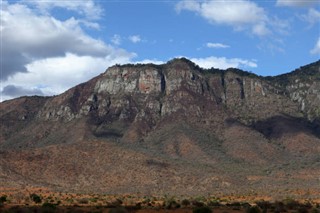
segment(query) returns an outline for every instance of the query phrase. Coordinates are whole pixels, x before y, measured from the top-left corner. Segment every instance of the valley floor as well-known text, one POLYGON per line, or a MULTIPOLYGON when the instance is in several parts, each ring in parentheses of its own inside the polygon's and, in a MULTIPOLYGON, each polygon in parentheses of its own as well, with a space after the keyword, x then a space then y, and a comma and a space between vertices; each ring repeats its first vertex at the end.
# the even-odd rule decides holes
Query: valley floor
MULTIPOLYGON (((289 213, 320 213, 320 199, 313 200, 307 199, 295 200, 291 198, 287 198, 281 201, 275 200, 269 197, 249 196, 235 197, 230 196, 226 197, 201 196, 195 197, 169 196, 167 195, 158 197, 156 196, 130 195, 114 195, 88 194, 53 192, 43 188, 27 188, 23 190, 17 190, 0 188, 0 213, 14 213, 18 212, 23 213, 70 213, 74 212, 81 213, 93 212, 98 213, 126 213, 130 212, 139 213, 192 213, 197 208, 209 208, 215 213, 280 213, 284 212, 289 213)), ((208 211, 198 211, 199 213, 208 211)))

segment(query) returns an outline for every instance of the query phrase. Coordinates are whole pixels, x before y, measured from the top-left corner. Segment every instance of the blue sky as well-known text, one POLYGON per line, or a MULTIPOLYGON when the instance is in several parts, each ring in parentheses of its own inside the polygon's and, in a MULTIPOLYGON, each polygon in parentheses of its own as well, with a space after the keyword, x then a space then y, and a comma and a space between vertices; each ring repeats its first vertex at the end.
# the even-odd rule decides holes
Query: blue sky
POLYGON ((78 0, 67 1, 59 0, 41 0, 35 1, 21 0, 17 1, 1 0, 1 101, 24 95, 51 95, 58 94, 105 71, 106 68, 116 63, 122 64, 129 63, 142 63, 146 62, 163 63, 175 57, 186 57, 203 67, 227 68, 234 67, 250 71, 262 76, 281 74, 320 59, 320 2, 315 0, 304 1, 298 0, 272 0, 264 1, 242 0, 204 0, 200 1, 192 0, 157 1, 153 0, 114 0, 110 1, 78 0))

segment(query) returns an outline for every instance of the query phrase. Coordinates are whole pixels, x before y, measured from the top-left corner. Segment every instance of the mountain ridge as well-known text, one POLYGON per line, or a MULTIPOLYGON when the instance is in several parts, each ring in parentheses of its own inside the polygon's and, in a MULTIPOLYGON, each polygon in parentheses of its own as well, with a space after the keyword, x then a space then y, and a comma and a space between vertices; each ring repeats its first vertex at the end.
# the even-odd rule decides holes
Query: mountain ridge
POLYGON ((317 187, 320 164, 320 78, 320 61, 302 67, 291 73, 273 77, 264 77, 236 69, 203 69, 185 58, 172 60, 163 65, 141 64, 116 65, 109 68, 103 73, 87 82, 74 87, 60 95, 52 97, 24 97, 0 103, 0 123, 1 127, 0 144, 0 180, 9 185, 19 187, 27 185, 50 186, 53 190, 86 191, 117 193, 129 193, 140 192, 148 194, 167 194, 246 193, 253 192, 269 194, 277 193, 282 196, 293 195, 285 189, 305 191, 309 190, 309 197, 315 197, 320 191, 317 187), (15 174, 13 184, 9 174, 15 174))

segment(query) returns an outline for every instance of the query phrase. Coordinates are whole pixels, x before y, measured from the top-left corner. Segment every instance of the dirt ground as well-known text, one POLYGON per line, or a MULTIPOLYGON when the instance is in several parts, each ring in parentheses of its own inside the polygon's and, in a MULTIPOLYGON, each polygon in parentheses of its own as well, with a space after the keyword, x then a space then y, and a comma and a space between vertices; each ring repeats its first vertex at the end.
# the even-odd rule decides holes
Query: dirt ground
MULTIPOLYGON (((37 207, 15 206, 7 205, 2 208, 0 208, 0 213, 7 213, 5 212, 11 213, 20 212, 22 213, 37 212, 63 213, 71 212, 82 213, 94 213, 92 212, 99 213, 107 213, 112 209, 103 207, 100 208, 96 207, 64 207, 62 206, 55 209, 46 209, 42 207, 37 207)), ((126 210, 130 213, 191 213, 193 212, 193 208, 188 208, 166 209, 161 209, 145 208, 136 210, 134 209, 128 209, 126 210)), ((210 209, 212 209, 214 213, 241 213, 245 212, 245 209, 234 210, 234 209, 227 207, 217 207, 213 208, 210 209)))

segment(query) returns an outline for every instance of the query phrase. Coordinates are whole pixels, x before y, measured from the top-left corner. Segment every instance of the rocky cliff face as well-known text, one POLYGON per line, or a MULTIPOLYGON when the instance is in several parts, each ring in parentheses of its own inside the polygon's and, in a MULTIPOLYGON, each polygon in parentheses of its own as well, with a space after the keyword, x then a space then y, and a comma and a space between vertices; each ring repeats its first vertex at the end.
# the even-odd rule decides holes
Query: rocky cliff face
POLYGON ((212 114, 208 110, 219 110, 221 114, 233 117, 248 125, 256 121, 281 114, 285 114, 301 118, 303 112, 307 114, 310 121, 318 116, 319 89, 319 82, 307 83, 301 83, 293 84, 300 81, 296 78, 294 82, 282 87, 278 85, 277 81, 269 81, 253 74, 234 69, 224 70, 202 70, 190 61, 183 59, 170 61, 165 65, 158 66, 154 65, 135 65, 115 66, 108 69, 105 73, 83 85, 78 86, 59 96, 49 99, 37 115, 37 120, 52 121, 62 120, 66 122, 85 117, 91 117, 98 122, 113 122, 114 120, 132 123, 145 121, 150 128, 163 119, 175 113, 189 117, 196 117, 200 119, 208 119, 204 114, 212 114))
MULTIPOLYGON (((109 114, 117 114, 120 119, 139 117, 147 111, 155 116, 162 117, 177 111, 201 111, 201 109, 196 109, 191 103, 199 98, 213 106, 219 106, 238 116, 246 122, 250 122, 283 113, 296 116, 308 109, 317 110, 313 106, 319 102, 319 82, 305 83, 293 83, 281 89, 278 84, 255 75, 238 70, 230 69, 225 71, 219 70, 203 70, 185 59, 171 61, 167 64, 162 66, 150 65, 135 65, 115 66, 110 68, 102 75, 84 85, 77 86, 64 94, 50 99, 36 117, 41 120, 61 120, 70 121, 96 112, 98 116, 105 116, 109 114), (191 102, 187 105, 180 102, 191 102)), ((299 82, 298 77, 294 82, 299 82)))
POLYGON ((309 120, 313 120, 319 118, 320 114, 320 108, 319 110, 320 102, 320 74, 319 61, 300 68, 290 73, 279 76, 274 77, 273 79, 276 85, 282 87, 284 91, 288 94, 291 100, 295 102, 298 102, 300 106, 300 110, 306 115, 309 120))
MULTIPOLYGON (((7 174, 15 173, 16 183, 22 185, 54 182, 56 190, 60 187, 72 190, 86 189, 118 191, 125 192, 125 189, 156 192, 160 188, 171 192, 173 188, 180 193, 189 193, 222 189, 228 191, 239 185, 239 180, 243 186, 238 189, 254 187, 264 190, 263 184, 274 183, 274 190, 283 185, 290 187, 304 189, 308 187, 293 173, 297 171, 305 172, 320 168, 320 130, 319 125, 320 107, 320 61, 311 64, 285 75, 273 77, 262 77, 236 69, 221 70, 215 69, 204 70, 186 59, 175 59, 163 65, 126 65, 109 67, 106 72, 87 82, 73 88, 58 96, 45 98, 37 97, 26 97, 1 103, 0 114, 1 123, 0 166, 1 180, 10 184, 7 174), (33 171, 42 171, 47 160, 58 165, 51 165, 44 173, 40 172, 36 173, 41 181, 22 181, 21 177, 28 177, 34 180, 35 174, 29 172, 25 167, 17 166, 21 162, 27 167, 31 166, 33 171), (121 181, 107 174, 112 169, 114 176, 129 174, 137 179, 125 178, 121 181), (64 180, 55 175, 61 168, 69 175, 64 180), (291 183, 283 184, 282 174, 289 175, 292 179, 291 183), (89 162, 82 161, 91 157, 98 167, 92 170, 89 162), (247 174, 248 170, 259 178, 253 183, 247 174), (38 160, 33 158, 34 152, 40 154, 38 160), (104 155, 101 148, 108 150, 108 156, 104 155), (76 187, 69 186, 72 181, 77 182, 76 187), (41 154, 49 151, 50 155, 45 157, 41 154), (96 180, 101 179, 106 182, 100 183, 96 180), (164 175, 166 180, 157 178, 164 175), (82 180, 76 179, 81 174, 82 180), (66 162, 66 169, 62 162, 66 162)), ((318 173, 314 172, 309 178, 310 183, 316 183, 318 173)))

